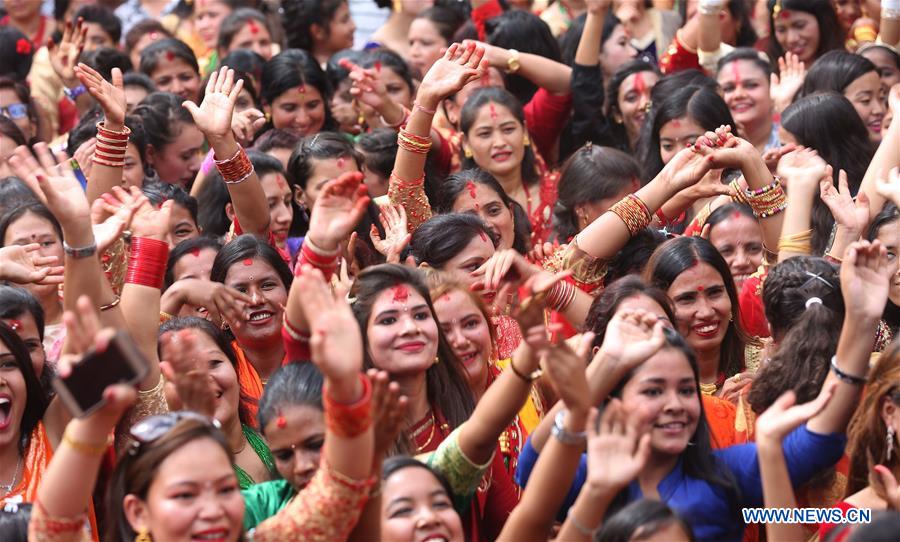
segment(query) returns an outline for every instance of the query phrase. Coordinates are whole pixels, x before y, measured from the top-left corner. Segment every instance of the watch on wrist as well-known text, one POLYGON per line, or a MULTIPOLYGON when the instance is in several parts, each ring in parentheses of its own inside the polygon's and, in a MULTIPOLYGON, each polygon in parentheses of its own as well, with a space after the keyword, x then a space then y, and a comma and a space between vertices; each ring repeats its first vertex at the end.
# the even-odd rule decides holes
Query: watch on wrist
POLYGON ((96 242, 92 242, 90 245, 83 247, 79 247, 73 248, 64 241, 63 242, 63 246, 65 254, 70 257, 76 259, 81 259, 93 256, 97 253, 97 247, 96 242))
POLYGON ((560 441, 562 444, 569 445, 581 445, 585 443, 587 438, 587 433, 583 431, 576 433, 570 432, 565 429, 565 422, 568 412, 565 410, 560 410, 556 415, 554 419, 554 424, 551 432, 553 437, 560 441))
POLYGON ((519 56, 519 52, 514 49, 508 49, 510 56, 507 62, 507 67, 506 74, 514 74, 518 72, 521 66, 519 56))

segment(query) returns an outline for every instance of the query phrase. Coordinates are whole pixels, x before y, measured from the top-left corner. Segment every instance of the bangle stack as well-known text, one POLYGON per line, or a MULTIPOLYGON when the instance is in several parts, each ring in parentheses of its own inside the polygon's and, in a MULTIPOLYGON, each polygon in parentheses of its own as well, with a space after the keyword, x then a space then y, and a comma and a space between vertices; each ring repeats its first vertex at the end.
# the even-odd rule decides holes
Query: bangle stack
POLYGON ((337 268, 340 250, 328 251, 319 247, 307 236, 303 242, 297 264, 295 268, 295 276, 300 274, 302 269, 303 264, 308 264, 322 271, 328 279, 333 271, 337 268))
POLYGON ((612 206, 609 211, 617 215, 624 222, 632 237, 645 228, 650 224, 652 217, 647 207, 639 197, 633 194, 628 194, 627 196, 612 206))
POLYGON ((564 311, 571 303, 574 299, 576 294, 576 289, 574 285, 566 280, 561 280, 555 284, 550 290, 545 301, 546 306, 552 310, 559 312, 564 311))
POLYGON ((416 135, 409 132, 404 128, 400 128, 398 135, 398 146, 403 149, 412 153, 425 155, 430 151, 432 144, 431 138, 416 135))
POLYGON ((231 158, 224 160, 215 159, 215 164, 223 179, 226 184, 238 184, 246 180, 254 172, 254 168, 247 155, 245 150, 240 146, 238 150, 231 158))
POLYGON ((811 241, 813 230, 809 229, 801 232, 783 236, 779 239, 778 248, 779 252, 785 251, 793 253, 808 255, 812 253, 812 248, 811 241))
POLYGON ((782 186, 779 180, 775 178, 772 183, 761 188, 753 190, 745 190, 743 194, 756 217, 762 219, 774 216, 782 212, 786 209, 786 196, 782 186))
POLYGON ((301 343, 308 344, 310 339, 310 335, 301 331, 294 326, 288 321, 286 311, 283 315, 283 327, 286 334, 293 340, 301 343))
POLYGON ((105 127, 105 122, 101 121, 96 124, 97 131, 95 152, 92 159, 93 163, 109 167, 124 167, 124 159, 127 148, 129 136, 131 132, 127 125, 122 132, 110 130, 105 127))
POLYGON ((359 378, 363 386, 363 397, 351 404, 346 404, 335 401, 328 392, 327 386, 323 389, 322 398, 325 414, 326 427, 334 433, 344 438, 353 438, 367 430, 372 425, 372 385, 368 378, 360 373, 359 378))
POLYGON ((145 286, 157 289, 162 289, 169 251, 168 243, 154 239, 143 237, 133 237, 131 245, 131 251, 125 279, 125 283, 145 286))

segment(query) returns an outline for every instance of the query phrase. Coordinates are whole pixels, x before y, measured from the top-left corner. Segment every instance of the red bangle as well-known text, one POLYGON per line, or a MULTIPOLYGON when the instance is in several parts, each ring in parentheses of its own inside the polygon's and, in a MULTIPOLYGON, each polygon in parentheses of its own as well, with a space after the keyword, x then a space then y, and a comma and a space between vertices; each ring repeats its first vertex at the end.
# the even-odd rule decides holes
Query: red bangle
POLYGON ((338 266, 339 251, 332 255, 323 255, 318 253, 313 249, 309 247, 307 242, 303 242, 295 269, 295 276, 300 275, 303 264, 308 264, 321 270, 328 271, 328 275, 338 266))
POLYGON ((131 243, 131 251, 125 279, 125 283, 141 285, 157 289, 162 289, 169 251, 169 247, 166 242, 144 237, 133 237, 131 243))
POLYGON ((328 392, 327 386, 324 387, 322 395, 326 425, 333 433, 345 438, 352 438, 366 431, 372 424, 371 400, 372 394, 371 381, 360 372, 359 377, 363 385, 363 394, 361 398, 352 404, 346 404, 334 401, 328 392))

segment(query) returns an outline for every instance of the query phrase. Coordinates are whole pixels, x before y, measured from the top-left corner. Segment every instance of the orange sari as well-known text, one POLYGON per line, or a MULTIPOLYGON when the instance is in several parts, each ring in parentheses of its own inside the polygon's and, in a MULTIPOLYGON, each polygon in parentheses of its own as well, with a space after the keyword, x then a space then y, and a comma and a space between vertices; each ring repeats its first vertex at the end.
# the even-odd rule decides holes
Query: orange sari
POLYGON ((236 341, 232 341, 232 346, 237 359, 237 374, 239 383, 242 406, 246 408, 247 412, 251 415, 251 419, 246 422, 255 428, 257 424, 256 421, 259 401, 263 393, 263 383, 257 371, 250 361, 249 361, 236 341))

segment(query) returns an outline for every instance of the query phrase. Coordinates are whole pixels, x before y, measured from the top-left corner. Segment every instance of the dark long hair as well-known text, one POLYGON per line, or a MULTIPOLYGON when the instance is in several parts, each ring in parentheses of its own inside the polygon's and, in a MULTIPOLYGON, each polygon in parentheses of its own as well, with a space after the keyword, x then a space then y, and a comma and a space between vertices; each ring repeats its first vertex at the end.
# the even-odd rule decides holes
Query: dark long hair
POLYGON ((282 3, 283 14, 281 18, 284 25, 287 38, 287 44, 288 48, 301 49, 312 52, 314 44, 311 27, 316 24, 327 32, 330 24, 340 6, 348 0, 288 0, 282 3))
MULTIPOLYGON (((474 409, 474 401, 466 381, 464 369, 438 325, 438 346, 437 353, 439 361, 430 366, 426 371, 426 385, 429 404, 443 415, 452 428, 458 427, 469 418, 474 409)), ((367 343, 367 329, 373 306, 378 295, 384 290, 400 284, 406 285, 414 289, 424 299, 433 320, 438 321, 423 275, 417 270, 399 264, 382 264, 366 268, 358 275, 351 289, 350 296, 355 298, 352 307, 360 327, 364 343, 367 343)), ((375 367, 367 348, 365 363, 367 367, 375 367)))
POLYGON ((798 92, 797 98, 823 91, 831 91, 842 93, 854 81, 870 72, 878 72, 877 67, 869 60, 859 55, 850 53, 843 50, 833 50, 825 53, 814 62, 806 75, 803 85, 798 92))
POLYGON ((165 54, 167 57, 180 59, 190 67, 199 75, 200 73, 198 62, 196 56, 188 45, 182 41, 174 38, 166 38, 153 42, 142 49, 139 70, 146 75, 151 77, 159 66, 160 57, 165 54))
POLYGON ((613 282, 606 287, 601 294, 594 299, 589 309, 585 324, 586 330, 591 331, 595 334, 593 345, 598 348, 602 345, 607 327, 617 312, 621 304, 628 299, 639 296, 646 296, 660 305, 669 321, 674 323, 675 317, 671 302, 665 292, 659 288, 648 284, 639 277, 633 275, 624 277, 613 282))
MULTIPOLYGON (((836 185, 840 169, 846 170, 850 192, 855 196, 875 151, 874 145, 870 142, 867 128, 848 99, 836 92, 822 92, 803 97, 792 104, 782 113, 781 126, 796 138, 799 144, 813 149, 834 169, 834 180, 836 185)), ((814 254, 823 254, 834 224, 834 219, 827 207, 816 197, 813 205, 812 224, 813 228, 812 245, 814 254)))
POLYGON ((745 360, 745 345, 748 339, 741 326, 739 317, 740 307, 735 284, 727 263, 721 255, 708 240, 697 237, 679 237, 665 242, 652 255, 645 271, 645 279, 652 284, 666 291, 683 272, 700 263, 704 263, 713 267, 720 275, 731 304, 731 320, 721 346, 719 371, 724 373, 727 378, 744 370, 745 360))
POLYGON ((612 198, 630 186, 631 182, 640 180, 640 166, 631 156, 615 148, 587 145, 572 155, 563 165, 558 188, 558 197, 554 210, 554 223, 557 239, 564 243, 573 237, 579 230, 576 212, 577 205, 612 198))
POLYGON ((638 160, 644 166, 643 179, 644 183, 648 182, 658 174, 664 166, 660 151, 660 129, 671 120, 688 117, 704 130, 712 131, 722 125, 731 126, 734 131, 736 126, 726 103, 716 90, 714 84, 694 84, 670 89, 663 78, 654 88, 651 95, 653 102, 638 145, 638 160))
POLYGON ((844 314, 844 308, 838 271, 833 265, 818 257, 796 256, 779 263, 769 273, 763 286, 763 299, 766 316, 778 345, 777 351, 766 365, 761 368, 750 390, 748 399, 754 411, 761 414, 785 391, 793 388, 799 404, 809 401, 817 396, 829 371, 829 362, 836 349, 844 314), (808 303, 811 298, 820 298, 821 303, 808 303))
POLYGON ((512 248, 523 254, 527 253, 531 231, 531 225, 526 212, 519 204, 508 195, 498 181, 488 172, 479 168, 474 168, 451 174, 441 184, 433 209, 436 213, 452 213, 453 206, 458 197, 466 192, 469 182, 486 187, 495 192, 505 206, 512 211, 514 222, 514 238, 512 248))
POLYGON ((845 35, 830 0, 768 0, 769 21, 768 56, 774 62, 786 53, 776 39, 773 9, 777 2, 781 7, 781 11, 800 11, 813 15, 816 19, 819 29, 819 45, 815 55, 816 59, 830 50, 843 49, 845 35))
MULTIPOLYGON (((524 111, 520 102, 514 95, 502 88, 492 87, 476 89, 468 98, 460 113, 460 131, 468 135, 481 108, 490 103, 495 103, 508 109, 513 116, 523 126, 523 131, 527 134, 524 111)), ((533 144, 524 147, 524 154, 521 167, 523 184, 536 185, 540 179, 537 172, 533 144)), ((468 169, 478 167, 472 158, 463 157, 462 169, 468 169)))
POLYGON ((420 225, 413 233, 410 243, 410 252, 417 264, 426 264, 430 267, 439 270, 443 269, 446 263, 464 250, 473 239, 479 236, 485 236, 492 241, 495 247, 499 241, 491 228, 478 216, 467 213, 452 213, 434 216, 420 225))
MULTIPOLYGON (((621 109, 619 105, 618 94, 621 86, 628 77, 636 73, 651 72, 660 75, 659 67, 642 59, 633 59, 621 65, 619 69, 610 77, 606 90, 605 101, 605 113, 606 121, 609 127, 609 139, 602 142, 625 152, 632 152, 627 132, 623 123, 617 122, 616 117, 621 115, 621 109)), ((593 141, 598 144, 601 141, 593 141)))
POLYGON ((29 445, 32 432, 42 419, 48 406, 48 399, 34 370, 28 350, 21 338, 8 326, 4 322, 0 322, 0 339, 13 356, 14 360, 24 379, 27 397, 21 421, 18 448, 19 454, 23 456, 29 445))
POLYGON ((263 67, 260 84, 260 98, 264 104, 271 105, 274 100, 286 92, 301 86, 310 86, 316 89, 321 95, 325 103, 325 118, 322 131, 335 130, 337 125, 328 106, 331 100, 332 90, 324 72, 316 60, 310 56, 307 52, 300 49, 287 49, 269 59, 263 67))
MULTIPOLYGON (((871 242, 877 238, 882 228, 900 221, 900 210, 892 203, 888 201, 883 208, 873 219, 866 234, 866 239, 871 242)), ((895 335, 895 337, 900 327, 900 308, 889 298, 882 317, 895 335)))

